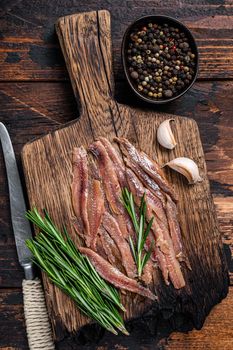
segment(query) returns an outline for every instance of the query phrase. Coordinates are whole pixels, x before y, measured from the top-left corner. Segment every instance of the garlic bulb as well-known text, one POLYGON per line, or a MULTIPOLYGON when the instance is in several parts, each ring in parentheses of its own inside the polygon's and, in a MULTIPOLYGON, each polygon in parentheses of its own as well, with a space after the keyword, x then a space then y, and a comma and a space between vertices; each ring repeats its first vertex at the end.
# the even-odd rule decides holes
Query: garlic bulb
POLYGON ((157 139, 160 145, 166 148, 171 150, 172 149, 176 146, 176 142, 170 126, 170 121, 174 121, 174 119, 167 119, 160 124, 157 130, 157 139))
POLYGON ((185 176, 190 184, 194 184, 203 180, 200 176, 199 174, 199 170, 197 165, 192 159, 184 157, 178 157, 165 164, 164 166, 168 166, 173 169, 185 176))

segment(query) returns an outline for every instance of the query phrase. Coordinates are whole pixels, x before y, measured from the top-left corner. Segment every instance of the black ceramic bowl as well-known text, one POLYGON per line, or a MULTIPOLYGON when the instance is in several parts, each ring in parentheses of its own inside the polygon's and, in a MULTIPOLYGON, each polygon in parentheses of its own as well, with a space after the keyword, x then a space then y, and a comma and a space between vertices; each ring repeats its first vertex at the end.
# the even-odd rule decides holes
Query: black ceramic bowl
POLYGON ((194 83, 197 77, 198 72, 198 68, 199 58, 198 49, 194 38, 189 29, 183 24, 177 20, 171 17, 159 15, 152 15, 148 16, 142 17, 133 22, 127 29, 125 33, 123 38, 121 51, 124 70, 127 80, 134 93, 143 100, 150 103, 155 104, 164 104, 173 101, 181 96, 189 90, 194 83), (195 66, 194 68, 195 72, 193 78, 188 86, 186 85, 183 90, 181 90, 179 94, 174 96, 170 98, 162 98, 159 100, 155 100, 142 94, 135 88, 133 79, 131 77, 128 68, 129 70, 127 59, 127 50, 130 38, 130 34, 134 31, 149 23, 164 24, 166 23, 171 26, 180 29, 180 31, 184 32, 188 40, 190 47, 192 51, 195 55, 195 66))

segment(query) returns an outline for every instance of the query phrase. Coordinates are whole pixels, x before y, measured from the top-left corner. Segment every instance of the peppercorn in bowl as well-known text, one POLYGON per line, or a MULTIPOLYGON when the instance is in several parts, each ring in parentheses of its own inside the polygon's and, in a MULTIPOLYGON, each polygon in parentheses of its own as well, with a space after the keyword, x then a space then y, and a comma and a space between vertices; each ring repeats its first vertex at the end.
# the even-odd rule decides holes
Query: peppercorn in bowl
POLYGON ((198 72, 198 50, 194 39, 189 29, 180 22, 170 17, 164 16, 147 16, 139 19, 129 26, 124 35, 122 43, 122 60, 125 73, 128 83, 136 94, 145 101, 156 104, 160 104, 169 102, 181 96, 192 86, 196 79, 198 72))

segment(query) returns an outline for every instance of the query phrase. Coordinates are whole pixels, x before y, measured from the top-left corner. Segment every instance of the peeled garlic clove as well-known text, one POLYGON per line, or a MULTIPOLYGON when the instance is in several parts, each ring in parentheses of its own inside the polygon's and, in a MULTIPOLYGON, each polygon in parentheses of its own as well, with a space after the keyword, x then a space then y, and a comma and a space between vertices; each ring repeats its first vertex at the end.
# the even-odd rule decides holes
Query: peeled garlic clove
POLYGON ((178 157, 165 164, 164 166, 169 166, 170 168, 175 170, 185 176, 190 184, 194 184, 203 180, 200 176, 199 174, 199 170, 197 165, 192 159, 185 157, 178 157))
POLYGON ((166 148, 171 150, 172 149, 176 146, 176 142, 170 126, 170 121, 174 121, 174 119, 167 119, 160 124, 157 130, 157 139, 160 145, 166 148))

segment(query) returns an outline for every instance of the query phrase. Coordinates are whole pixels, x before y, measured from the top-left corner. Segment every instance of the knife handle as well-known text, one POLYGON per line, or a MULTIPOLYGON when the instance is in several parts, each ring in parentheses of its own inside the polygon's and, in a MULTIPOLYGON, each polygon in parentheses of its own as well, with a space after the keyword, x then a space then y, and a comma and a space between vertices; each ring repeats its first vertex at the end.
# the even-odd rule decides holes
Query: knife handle
POLYGON ((29 346, 30 350, 55 350, 55 346, 53 341, 51 328, 49 320, 43 291, 41 282, 39 278, 32 280, 23 280, 22 289, 23 287, 24 310, 26 325, 27 334, 29 346))

